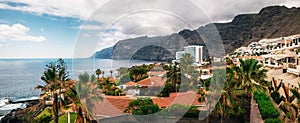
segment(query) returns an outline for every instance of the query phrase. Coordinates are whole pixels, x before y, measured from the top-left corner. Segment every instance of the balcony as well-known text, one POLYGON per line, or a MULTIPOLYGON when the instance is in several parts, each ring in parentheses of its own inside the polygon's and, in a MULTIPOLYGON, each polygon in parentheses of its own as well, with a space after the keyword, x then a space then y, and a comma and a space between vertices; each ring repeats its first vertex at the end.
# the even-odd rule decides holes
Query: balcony
POLYGON ((300 75, 300 66, 298 65, 292 64, 288 64, 288 67, 287 72, 292 74, 299 75, 300 75))

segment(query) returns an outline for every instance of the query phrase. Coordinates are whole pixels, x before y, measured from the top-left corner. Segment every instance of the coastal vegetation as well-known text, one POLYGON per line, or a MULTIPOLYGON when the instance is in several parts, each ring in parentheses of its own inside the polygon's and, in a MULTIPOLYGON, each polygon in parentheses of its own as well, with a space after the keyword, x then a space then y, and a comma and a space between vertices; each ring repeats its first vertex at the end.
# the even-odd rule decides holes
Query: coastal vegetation
POLYGON ((159 109, 158 105, 153 103, 152 99, 148 98, 138 98, 135 100, 131 101, 127 107, 126 108, 124 112, 133 114, 134 115, 146 115, 153 114, 161 110, 159 109))
POLYGON ((63 98, 60 96, 64 95, 67 90, 67 89, 71 89, 68 87, 63 85, 68 81, 70 81, 69 76, 67 72, 67 67, 64 61, 65 60, 59 59, 58 61, 54 63, 48 63, 50 64, 46 65, 46 69, 42 77, 41 78, 45 83, 45 85, 40 85, 36 86, 36 89, 40 89, 45 92, 44 93, 46 97, 44 98, 48 98, 52 100, 52 106, 53 118, 55 123, 58 123, 58 115, 61 107, 68 105, 68 103, 64 102, 60 99, 60 101, 58 98, 63 98), (62 90, 64 89, 65 91, 63 92, 62 90))
MULTIPOLYGON (((281 109, 285 112, 288 119, 298 119, 297 111, 300 103, 292 104, 293 100, 285 99, 277 93, 278 89, 277 87, 272 88, 271 83, 265 80, 267 70, 263 69, 261 65, 254 59, 240 60, 240 66, 235 65, 227 58, 227 65, 226 69, 216 69, 212 70, 214 74, 210 79, 204 80, 200 78, 202 71, 195 71, 191 64, 190 56, 187 55, 181 59, 182 64, 176 62, 162 65, 163 69, 167 73, 162 78, 166 79, 166 83, 162 87, 152 88, 147 88, 148 90, 141 91, 141 95, 150 96, 156 95, 162 97, 169 97, 171 93, 185 92, 189 90, 195 91, 199 95, 198 102, 206 104, 207 108, 212 108, 216 104, 206 120, 218 119, 222 122, 233 119, 249 122, 250 110, 250 101, 252 97, 256 100, 262 116, 265 122, 280 122, 279 117, 280 111, 272 104, 269 94, 276 103, 282 103, 281 109), (216 94, 220 94, 219 100, 210 99, 210 97, 214 97, 216 94), (213 90, 217 88, 221 88, 218 90, 213 90), (155 90, 161 90, 160 92, 155 90)), ((100 69, 96 69, 94 74, 90 75, 86 72, 78 76, 78 81, 71 80, 67 72, 67 67, 61 58, 57 62, 47 65, 44 73, 41 78, 46 84, 35 87, 45 92, 41 95, 41 104, 45 105, 37 115, 31 115, 32 119, 27 119, 27 121, 36 122, 65 122, 69 111, 70 112, 72 121, 81 122, 91 122, 93 118, 91 114, 93 113, 95 102, 101 102, 103 98, 102 94, 114 96, 124 96, 125 94, 121 89, 117 87, 116 79, 112 75, 114 71, 109 71, 110 77, 104 77, 104 71, 100 69)), ((183 118, 197 118, 200 111, 197 106, 190 106, 179 104, 173 104, 167 107, 160 107, 150 98, 138 98, 128 103, 124 112, 136 115, 147 115, 159 112, 159 116, 165 116, 169 117, 176 116, 183 116, 183 118)), ((151 64, 147 65, 135 66, 128 69, 125 73, 125 67, 116 71, 123 74, 119 76, 119 83, 131 81, 131 79, 142 80, 145 76, 149 77, 148 72, 155 67, 151 64), (130 78, 130 80, 121 80, 125 75, 130 78)), ((296 89, 291 90, 295 99, 300 100, 300 95, 296 89)), ((31 114, 35 114, 33 111, 31 114)))
MULTIPOLYGON (((221 119, 221 123, 222 122, 227 119, 239 119, 245 121, 249 121, 250 115, 250 109, 251 103, 250 105, 251 98, 256 90, 257 91, 266 92, 269 83, 264 80, 266 76, 266 70, 261 68, 263 67, 257 63, 259 62, 253 59, 240 60, 240 66, 233 65, 233 63, 230 59, 226 59, 227 64, 226 73, 226 80, 224 83, 224 88, 220 92, 220 98, 212 112, 209 117, 216 119, 216 118, 221 119)), ((212 93, 211 92, 207 92, 206 96, 212 93)), ((214 70, 214 76, 218 74, 214 70)), ((212 77, 212 79, 217 78, 221 78, 219 77, 212 77)))
MULTIPOLYGON (((78 94, 75 88, 75 81, 70 79, 69 76, 66 64, 63 59, 59 59, 55 62, 52 62, 47 65, 43 74, 41 78, 45 84, 36 86, 36 89, 41 89, 44 93, 40 95, 40 101, 41 105, 40 108, 36 109, 37 111, 41 111, 40 113, 32 115, 33 119, 27 119, 28 121, 33 122, 48 122, 50 121, 55 123, 62 122, 66 122, 68 113, 70 113, 71 119, 73 121, 79 122, 90 121, 88 117, 83 115, 83 109, 82 104, 80 100, 80 94, 78 94)), ((88 79, 86 75, 79 76, 80 82, 84 82, 88 79)), ((81 93, 84 91, 80 91, 81 93)), ((85 89, 80 89, 83 90, 85 89)))

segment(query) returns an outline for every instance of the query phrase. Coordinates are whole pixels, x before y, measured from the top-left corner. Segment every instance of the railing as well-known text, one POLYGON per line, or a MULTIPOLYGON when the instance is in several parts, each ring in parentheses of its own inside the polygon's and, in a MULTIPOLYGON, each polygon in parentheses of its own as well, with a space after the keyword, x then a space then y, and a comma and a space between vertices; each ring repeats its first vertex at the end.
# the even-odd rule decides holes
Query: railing
POLYGON ((296 69, 296 65, 294 64, 288 64, 288 68, 295 69, 296 69))
POLYGON ((298 66, 293 64, 289 64, 288 67, 287 72, 297 75, 300 75, 300 66, 298 66))

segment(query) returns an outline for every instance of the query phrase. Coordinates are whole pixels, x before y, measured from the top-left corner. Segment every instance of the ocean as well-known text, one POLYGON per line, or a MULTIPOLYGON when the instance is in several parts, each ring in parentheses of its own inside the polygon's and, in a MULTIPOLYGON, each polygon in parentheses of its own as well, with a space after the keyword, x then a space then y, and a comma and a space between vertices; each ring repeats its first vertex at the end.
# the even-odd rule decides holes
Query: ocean
MULTIPOLYGON (((10 112, 11 110, 19 108, 25 108, 27 105, 20 103, 14 104, 10 104, 8 100, 14 101, 23 100, 38 99, 39 94, 41 94, 41 90, 35 90, 34 87, 39 84, 44 84, 42 80, 40 79, 44 71, 46 66, 48 63, 57 61, 57 59, 0 59, 0 121, 2 116, 10 112)), ((109 70, 114 70, 113 75, 114 76, 118 75, 116 69, 120 67, 130 67, 134 65, 142 64, 147 63, 154 63, 149 61, 129 60, 121 60, 99 59, 64 59, 68 67, 69 76, 73 79, 78 80, 78 75, 84 73, 86 70, 90 75, 95 73, 93 72, 99 68, 105 71, 105 76, 110 76, 109 70)))

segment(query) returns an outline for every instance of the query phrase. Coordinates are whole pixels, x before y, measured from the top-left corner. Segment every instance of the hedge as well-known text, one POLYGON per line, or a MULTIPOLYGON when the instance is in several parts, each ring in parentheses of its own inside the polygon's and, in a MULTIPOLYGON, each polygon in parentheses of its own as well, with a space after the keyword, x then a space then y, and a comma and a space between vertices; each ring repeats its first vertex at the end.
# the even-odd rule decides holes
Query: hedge
POLYGON ((264 123, 283 123, 281 119, 277 118, 276 119, 272 118, 268 118, 270 119, 266 119, 264 123))
POLYGON ((277 119, 280 114, 280 112, 276 109, 271 101, 269 96, 262 92, 255 91, 254 93, 254 97, 258 104, 259 109, 263 119, 273 118, 277 119))

